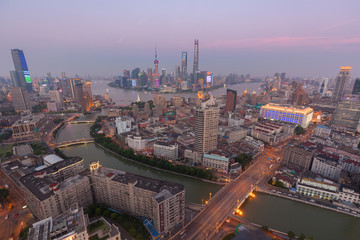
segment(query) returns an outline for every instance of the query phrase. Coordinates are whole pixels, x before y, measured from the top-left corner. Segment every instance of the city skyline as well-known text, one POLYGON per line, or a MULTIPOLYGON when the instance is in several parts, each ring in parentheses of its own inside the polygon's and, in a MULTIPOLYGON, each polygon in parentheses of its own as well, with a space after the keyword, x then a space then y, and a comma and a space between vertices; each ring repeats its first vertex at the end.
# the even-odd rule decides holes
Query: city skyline
POLYGON ((175 72, 175 65, 181 65, 181 52, 188 51, 188 66, 192 66, 194 57, 193 48, 194 39, 201 41, 199 69, 211 71, 215 74, 246 73, 256 76, 272 76, 274 72, 286 72, 289 76, 320 77, 324 76, 335 78, 340 66, 353 65, 352 77, 360 76, 360 70, 356 67, 360 62, 360 35, 354 31, 360 26, 360 19, 355 12, 360 3, 353 0, 346 1, 348 11, 337 11, 344 6, 344 2, 306 1, 299 4, 283 1, 254 3, 250 2, 241 3, 231 2, 226 7, 218 2, 210 2, 205 5, 199 2, 193 4, 186 0, 181 3, 145 2, 138 3, 109 1, 105 4, 98 4, 94 2, 50 2, 40 0, 30 3, 25 1, 7 2, 0 3, 0 19, 8 24, 0 26, 0 30, 3 34, 0 63, 0 76, 10 76, 9 70, 13 69, 9 49, 18 48, 23 49, 33 76, 41 76, 51 71, 57 75, 66 71, 69 75, 84 74, 114 76, 121 73, 123 69, 131 69, 138 67, 145 69, 152 67, 153 57, 153 46, 156 41, 159 57, 159 68, 166 68, 168 72, 175 72), (203 14, 193 14, 200 8, 203 14))

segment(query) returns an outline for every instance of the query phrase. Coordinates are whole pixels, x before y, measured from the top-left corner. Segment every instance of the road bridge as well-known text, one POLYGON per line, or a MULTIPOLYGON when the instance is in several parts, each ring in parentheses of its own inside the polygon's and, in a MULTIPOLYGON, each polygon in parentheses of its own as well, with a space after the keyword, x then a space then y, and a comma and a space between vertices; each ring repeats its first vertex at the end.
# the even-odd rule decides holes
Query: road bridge
POLYGON ((68 124, 88 124, 93 123, 96 121, 94 120, 83 120, 75 121, 77 120, 73 121, 69 121, 68 124))
POLYGON ((76 145, 91 143, 95 142, 93 138, 87 138, 85 139, 81 139, 70 141, 65 141, 60 143, 56 143, 55 146, 55 147, 60 148, 76 145))
POLYGON ((264 178, 265 174, 269 169, 269 162, 267 158, 273 158, 278 154, 273 151, 275 150, 266 149, 249 168, 238 177, 238 178, 224 186, 207 204, 203 210, 180 231, 171 238, 175 240, 182 239, 192 240, 199 239, 211 239, 228 216, 234 213, 235 211, 245 200, 252 192, 259 182, 264 178))

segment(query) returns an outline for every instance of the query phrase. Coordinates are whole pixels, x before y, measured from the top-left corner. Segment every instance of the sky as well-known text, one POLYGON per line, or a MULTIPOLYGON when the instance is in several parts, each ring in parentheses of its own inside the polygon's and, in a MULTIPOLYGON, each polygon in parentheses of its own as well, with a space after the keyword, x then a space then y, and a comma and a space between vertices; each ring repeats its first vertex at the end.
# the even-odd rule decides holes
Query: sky
POLYGON ((124 70, 139 67, 144 70, 150 67, 154 68, 154 49, 156 44, 158 52, 159 68, 166 68, 166 72, 173 72, 176 65, 181 65, 181 51, 188 51, 188 72, 192 71, 194 39, 199 39, 199 69, 223 75, 231 73, 249 73, 253 76, 272 76, 276 72, 286 72, 287 76, 314 77, 335 77, 341 66, 348 65, 353 66, 352 77, 360 77, 360 0, 301 0, 215 0, 183 0, 179 1, 159 0, 34 0, 0 0, 0 76, 9 76, 9 71, 14 69, 10 49, 16 48, 24 50, 31 76, 41 76, 49 72, 54 76, 60 76, 60 72, 66 72, 69 76, 90 74, 94 75, 115 76, 124 70))

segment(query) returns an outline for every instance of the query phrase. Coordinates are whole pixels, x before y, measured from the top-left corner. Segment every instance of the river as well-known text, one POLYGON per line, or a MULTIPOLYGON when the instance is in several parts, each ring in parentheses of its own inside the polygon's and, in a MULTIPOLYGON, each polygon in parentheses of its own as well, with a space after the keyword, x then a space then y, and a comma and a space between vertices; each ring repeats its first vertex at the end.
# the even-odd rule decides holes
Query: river
POLYGON ((303 233, 307 236, 312 236, 317 240, 360 240, 360 219, 351 216, 328 210, 318 207, 262 193, 257 193, 255 198, 248 200, 242 207, 244 214, 244 218, 249 221, 285 232, 292 231, 299 235, 303 233))
MULTIPOLYGON (((202 203, 202 199, 207 200, 210 194, 214 195, 222 186, 215 184, 192 178, 165 172, 147 167, 137 163, 126 160, 110 152, 105 150, 93 143, 90 144, 74 146, 62 149, 65 154, 69 156, 79 156, 84 158, 86 167, 93 161, 99 161, 102 166, 120 170, 127 172, 144 176, 161 180, 165 180, 180 183, 185 186, 186 197, 186 201, 198 203, 202 203)), ((88 124, 76 124, 65 126, 58 134, 56 141, 60 142, 90 137, 89 131, 90 125, 88 124)))
MULTIPOLYGON (((105 95, 107 88, 112 99, 117 104, 124 105, 128 105, 132 102, 137 101, 137 91, 133 90, 118 88, 113 88, 107 85, 112 81, 104 80, 92 80, 92 90, 94 95, 99 95, 103 96, 105 95)), ((245 88, 250 94, 254 91, 259 92, 259 88, 262 82, 256 82, 252 83, 246 83, 231 85, 229 85, 225 88, 217 88, 209 92, 216 97, 226 94, 226 89, 232 89, 237 91, 239 95, 244 92, 245 88)), ((174 96, 181 96, 187 98, 192 97, 196 97, 197 93, 193 92, 194 93, 158 93, 164 96, 168 100, 174 96)), ((153 99, 156 94, 151 92, 143 91, 139 91, 139 96, 142 101, 148 101, 153 99)))

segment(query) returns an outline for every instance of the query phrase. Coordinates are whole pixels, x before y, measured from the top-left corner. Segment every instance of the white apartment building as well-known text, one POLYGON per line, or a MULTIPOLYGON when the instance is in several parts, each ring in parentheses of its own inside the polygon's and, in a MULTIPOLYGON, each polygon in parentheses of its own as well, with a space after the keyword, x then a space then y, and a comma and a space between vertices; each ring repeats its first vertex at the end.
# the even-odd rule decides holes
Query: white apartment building
POLYGON ((131 131, 131 119, 130 119, 123 117, 119 117, 115 119, 115 124, 117 129, 117 133, 120 134, 122 133, 131 131))
POLYGON ((332 179, 337 181, 339 179, 341 171, 343 167, 341 163, 337 160, 324 155, 318 154, 320 155, 315 156, 312 164, 311 171, 322 176, 326 178, 332 179))
POLYGON ((326 200, 337 200, 339 197, 338 190, 339 188, 339 184, 336 184, 330 181, 321 179, 317 180, 315 179, 301 178, 297 180, 296 186, 297 192, 303 195, 326 200))
POLYGON ((140 151, 146 149, 147 139, 144 138, 140 136, 128 135, 126 139, 126 141, 129 147, 134 150, 136 151, 140 151))
POLYGON ((202 164, 203 166, 212 168, 228 172, 229 168, 229 158, 215 154, 204 154, 203 157, 202 164))
POLYGON ((154 143, 154 155, 168 160, 177 160, 178 158, 178 146, 176 143, 172 144, 164 141, 158 141, 154 143))

